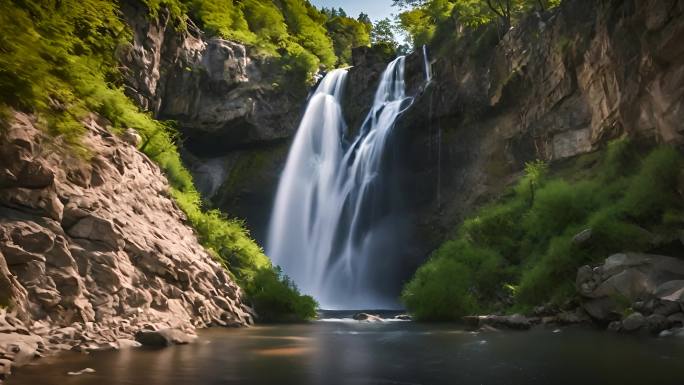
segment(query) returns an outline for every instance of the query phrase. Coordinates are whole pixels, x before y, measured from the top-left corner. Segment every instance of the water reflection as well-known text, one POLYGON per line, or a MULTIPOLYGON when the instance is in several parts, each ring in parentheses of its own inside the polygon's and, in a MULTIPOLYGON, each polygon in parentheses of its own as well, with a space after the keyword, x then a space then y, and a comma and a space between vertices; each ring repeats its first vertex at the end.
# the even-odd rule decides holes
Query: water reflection
POLYGON ((556 334, 552 329, 526 332, 469 333, 453 325, 420 325, 412 323, 396 323, 376 324, 320 322, 307 325, 290 325, 244 329, 216 329, 203 332, 198 343, 159 350, 137 349, 118 352, 105 352, 91 355, 65 354, 56 359, 45 360, 39 365, 22 368, 7 382, 11 385, 77 385, 260 384, 350 384, 532 384, 640 384, 678 385, 682 383, 680 373, 684 350, 684 341, 677 339, 658 339, 647 337, 619 336, 597 331, 565 329, 556 334), (93 367, 97 372, 76 377, 67 376, 65 372, 78 370, 93 367))

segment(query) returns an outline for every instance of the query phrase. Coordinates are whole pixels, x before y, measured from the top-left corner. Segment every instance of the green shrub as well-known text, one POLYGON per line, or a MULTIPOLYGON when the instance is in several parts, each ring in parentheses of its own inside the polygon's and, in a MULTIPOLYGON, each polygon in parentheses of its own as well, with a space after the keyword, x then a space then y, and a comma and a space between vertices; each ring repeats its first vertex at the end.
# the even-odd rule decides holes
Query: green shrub
POLYGON ((266 322, 280 322, 299 321, 303 319, 312 319, 316 317, 316 312, 317 304, 313 298, 309 296, 301 295, 292 281, 286 276, 282 275, 280 268, 273 269, 269 268, 264 268, 256 271, 254 278, 246 287, 255 310, 259 315, 261 321, 266 322))
POLYGON ((404 288, 402 295, 402 301, 410 312, 419 320, 451 320, 487 308, 487 303, 481 299, 491 298, 504 288, 504 284, 510 277, 510 273, 502 259, 495 251, 482 247, 477 247, 464 240, 446 241, 433 255, 427 263, 420 267, 413 278, 404 288))
POLYGON ((666 209, 674 206, 680 202, 681 198, 677 192, 678 175, 681 169, 681 156, 674 148, 664 147, 655 150, 645 159, 638 174, 632 178, 621 204, 622 208, 629 217, 649 223, 660 221, 666 209))
POLYGON ((515 261, 523 234, 522 228, 520 225, 520 221, 527 207, 524 201, 518 199, 514 199, 508 202, 485 206, 474 216, 465 220, 460 229, 460 237, 476 245, 485 245, 499 251, 506 259, 515 261))
MULTIPOLYGON (((654 246, 654 233, 676 236, 683 222, 684 202, 677 188, 678 178, 682 168, 682 156, 677 150, 666 146, 657 147, 646 154, 627 140, 621 139, 610 143, 597 162, 584 163, 582 157, 576 161, 590 167, 580 173, 569 173, 557 169, 557 174, 566 177, 540 177, 528 169, 511 193, 499 201, 483 207, 460 226, 456 240, 446 241, 406 286, 402 298, 408 309, 422 319, 455 319, 466 310, 490 308, 500 300, 498 293, 504 283, 510 283, 516 288, 514 308, 525 308, 549 301, 561 304, 574 295, 574 279, 580 265, 599 262, 613 253, 627 251, 649 252, 654 246), (591 239, 581 244, 574 243, 574 236, 584 229, 591 229, 591 239), (436 298, 439 306, 429 305, 436 298)), ((576 165, 571 164, 565 167, 574 170, 576 165)))
POLYGON ((448 258, 432 258, 418 269, 412 279, 404 288, 402 294, 402 300, 406 307, 417 320, 449 320, 456 319, 463 315, 470 314, 478 310, 475 299, 469 288, 470 279, 469 275, 470 271, 466 266, 456 260, 448 258))

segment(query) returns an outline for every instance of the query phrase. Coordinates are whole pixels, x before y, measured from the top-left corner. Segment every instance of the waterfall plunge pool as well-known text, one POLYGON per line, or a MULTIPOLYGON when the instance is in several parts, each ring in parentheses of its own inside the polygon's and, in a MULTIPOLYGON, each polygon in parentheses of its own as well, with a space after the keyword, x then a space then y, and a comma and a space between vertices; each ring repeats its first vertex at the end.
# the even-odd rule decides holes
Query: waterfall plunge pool
POLYGON ((296 385, 447 384, 461 385, 480 384, 488 385, 521 384, 530 385, 563 384, 682 385, 682 363, 684 359, 684 344, 681 338, 656 338, 645 336, 621 335, 595 330, 574 328, 472 333, 455 324, 423 324, 411 322, 389 322, 377 323, 321 321, 303 324, 259 326, 241 329, 212 329, 201 331, 197 343, 157 350, 143 348, 87 354, 69 353, 37 361, 34 365, 18 368, 7 383, 11 385, 178 385, 260 384, 296 385), (86 368, 96 369, 95 373, 71 376, 65 373, 86 368))

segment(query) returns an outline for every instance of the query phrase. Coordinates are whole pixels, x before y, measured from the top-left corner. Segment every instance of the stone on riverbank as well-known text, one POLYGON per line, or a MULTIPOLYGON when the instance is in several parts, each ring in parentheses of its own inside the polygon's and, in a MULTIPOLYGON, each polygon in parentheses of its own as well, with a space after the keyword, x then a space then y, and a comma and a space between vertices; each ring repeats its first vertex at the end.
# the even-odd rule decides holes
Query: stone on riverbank
POLYGON ((383 319, 379 316, 366 313, 361 312, 363 313, 358 313, 353 316, 353 319, 358 321, 375 322, 383 322, 383 319))
POLYGON ((612 321, 619 320, 621 315, 626 308, 630 307, 645 316, 656 314, 666 317, 679 311, 684 303, 684 260, 666 256, 635 253, 622 253, 609 256, 602 265, 596 267, 584 266, 578 270, 576 281, 576 287, 579 294, 583 297, 582 306, 595 320, 606 323, 612 321))
POLYGON ((167 347, 176 344, 188 344, 194 342, 197 337, 194 335, 189 334, 177 329, 167 328, 169 329, 162 329, 155 331, 140 331, 135 334, 135 340, 144 346, 151 347, 167 347))

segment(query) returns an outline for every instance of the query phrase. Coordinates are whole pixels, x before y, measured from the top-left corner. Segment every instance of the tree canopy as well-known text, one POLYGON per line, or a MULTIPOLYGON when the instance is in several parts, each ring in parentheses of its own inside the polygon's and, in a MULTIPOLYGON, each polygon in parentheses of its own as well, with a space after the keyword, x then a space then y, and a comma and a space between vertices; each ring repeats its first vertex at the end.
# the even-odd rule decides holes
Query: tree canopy
POLYGON ((408 33, 414 46, 430 43, 438 27, 450 19, 455 19, 462 25, 471 27, 494 22, 498 22, 504 30, 508 30, 519 16, 531 10, 545 10, 557 6, 561 0, 394 0, 392 4, 402 10, 398 17, 400 26, 408 33))

